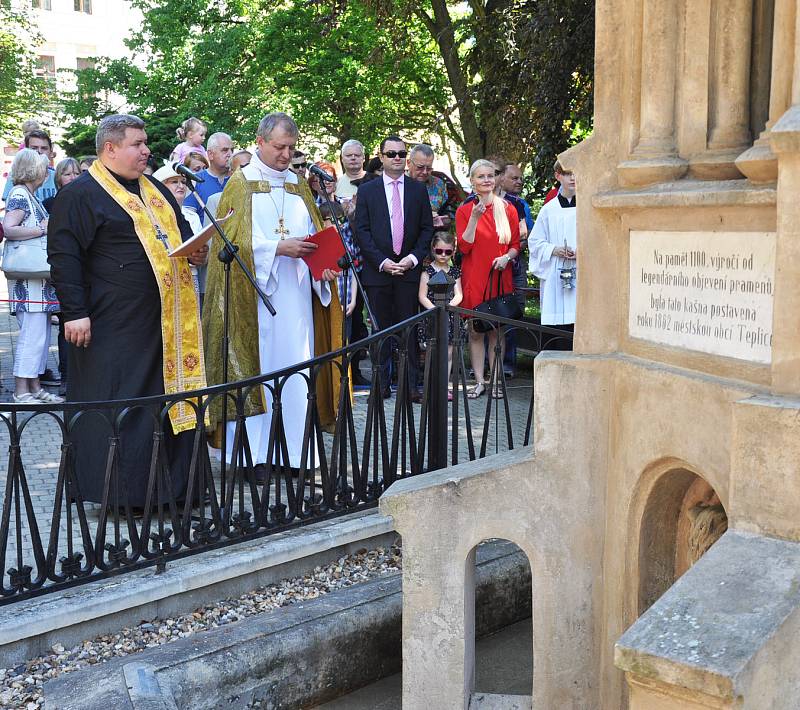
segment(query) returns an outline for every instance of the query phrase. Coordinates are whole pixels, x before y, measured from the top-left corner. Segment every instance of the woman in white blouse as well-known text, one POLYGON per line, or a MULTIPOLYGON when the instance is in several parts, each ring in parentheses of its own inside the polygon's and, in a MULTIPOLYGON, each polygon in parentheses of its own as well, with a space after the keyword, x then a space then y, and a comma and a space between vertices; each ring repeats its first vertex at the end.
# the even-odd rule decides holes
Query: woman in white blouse
MULTIPOLYGON (((10 281, 9 298, 13 300, 20 328, 14 359, 15 393, 13 397, 15 403, 62 403, 64 399, 43 389, 39 381, 39 373, 45 371, 49 346, 51 313, 60 311, 54 287, 49 280, 32 278, 10 281)), ((48 158, 28 148, 17 152, 11 167, 11 178, 14 186, 8 195, 3 225, 6 239, 11 241, 44 240, 46 245, 48 214, 34 193, 46 180, 48 173, 48 158)))

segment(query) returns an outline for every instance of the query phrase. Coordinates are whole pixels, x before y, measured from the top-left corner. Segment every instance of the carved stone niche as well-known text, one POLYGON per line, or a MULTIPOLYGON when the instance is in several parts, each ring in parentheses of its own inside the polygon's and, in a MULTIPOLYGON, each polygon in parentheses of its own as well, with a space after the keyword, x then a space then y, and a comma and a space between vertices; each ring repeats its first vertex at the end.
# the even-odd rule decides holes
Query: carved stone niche
POLYGON ((728 525, 727 515, 715 491, 701 476, 684 469, 674 469, 662 475, 651 491, 642 517, 639 550, 639 586, 638 615, 642 614, 722 536, 728 525))

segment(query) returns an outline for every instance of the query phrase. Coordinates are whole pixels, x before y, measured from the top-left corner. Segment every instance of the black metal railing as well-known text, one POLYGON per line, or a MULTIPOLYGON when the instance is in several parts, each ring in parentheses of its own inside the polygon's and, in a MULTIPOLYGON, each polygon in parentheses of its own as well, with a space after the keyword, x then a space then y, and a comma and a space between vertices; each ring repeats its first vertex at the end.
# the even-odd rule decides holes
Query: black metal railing
MULTIPOLYGON (((501 338, 496 338, 494 364, 487 378, 496 397, 469 399, 465 324, 479 314, 447 306, 445 296, 437 296, 435 308, 339 351, 260 377, 194 392, 121 401, 35 405, 0 404, 0 446, 6 438, 9 454, 5 475, 0 532, 0 605, 149 565, 161 570, 173 559, 374 506, 381 494, 396 480, 529 444, 533 409, 533 368, 509 382, 501 365, 501 338), (288 383, 302 380, 306 401, 301 453, 289 451, 287 430, 300 422, 284 422, 283 411, 288 383), (250 394, 264 395, 272 415, 268 438, 254 451, 245 422, 250 394), (205 415, 225 398, 234 429, 224 437, 224 454, 210 447, 205 415), (169 411, 179 402, 187 402, 196 416, 196 427, 186 435, 177 463, 174 442, 169 432, 169 411), (332 374, 340 383, 336 421, 325 424, 316 393, 319 380, 332 374), (371 383, 367 391, 351 393, 350 366, 362 356, 370 362, 371 383), (90 453, 103 464, 94 472, 95 502, 87 502, 86 439, 86 431, 101 450, 90 453), (391 346, 397 383, 391 398, 384 398, 387 383, 381 380, 379 359, 391 346), (420 354, 421 398, 407 375, 411 357, 420 354), (133 465, 139 472, 139 488, 132 490, 128 473, 133 465), (421 328, 427 345, 421 353, 416 343, 421 328), (452 368, 447 364, 452 345, 452 368)), ((494 329, 526 335, 531 353, 571 340, 571 334, 528 322, 480 317, 494 329)))

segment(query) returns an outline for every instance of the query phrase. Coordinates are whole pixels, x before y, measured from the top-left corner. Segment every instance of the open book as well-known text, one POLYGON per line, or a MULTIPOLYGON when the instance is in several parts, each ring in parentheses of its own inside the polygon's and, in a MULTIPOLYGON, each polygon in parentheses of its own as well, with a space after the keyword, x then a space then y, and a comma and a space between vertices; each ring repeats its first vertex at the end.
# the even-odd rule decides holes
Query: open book
MULTIPOLYGON (((212 222, 205 227, 189 239, 183 242, 180 247, 173 250, 168 253, 168 257, 187 257, 209 242, 216 233, 216 229, 212 222)), ((222 227, 226 220, 234 213, 232 209, 225 217, 217 219, 217 223, 222 227)))

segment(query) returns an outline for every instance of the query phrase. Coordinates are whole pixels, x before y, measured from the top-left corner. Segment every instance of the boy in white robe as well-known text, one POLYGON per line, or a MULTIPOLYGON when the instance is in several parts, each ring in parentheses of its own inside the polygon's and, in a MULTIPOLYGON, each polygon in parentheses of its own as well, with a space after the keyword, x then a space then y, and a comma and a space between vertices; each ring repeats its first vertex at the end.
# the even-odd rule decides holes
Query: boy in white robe
POLYGON ((575 321, 577 282, 576 206, 576 183, 574 173, 564 170, 557 160, 554 170, 561 185, 557 197, 544 205, 538 215, 528 242, 529 250, 529 270, 540 279, 541 324, 554 326, 573 325, 575 321), (573 268, 575 276, 566 283, 561 277, 562 270, 573 268))

